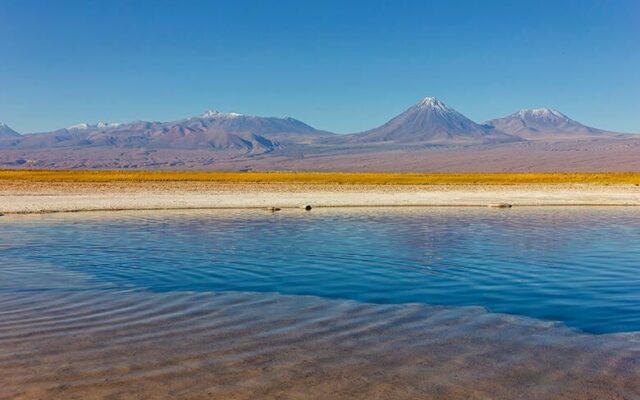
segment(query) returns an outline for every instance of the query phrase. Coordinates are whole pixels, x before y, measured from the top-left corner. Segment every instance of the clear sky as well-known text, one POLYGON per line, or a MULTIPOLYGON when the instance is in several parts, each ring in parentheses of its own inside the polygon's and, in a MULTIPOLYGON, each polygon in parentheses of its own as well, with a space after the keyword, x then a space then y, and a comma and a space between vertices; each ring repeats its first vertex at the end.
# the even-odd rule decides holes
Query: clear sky
POLYGON ((376 127, 425 96, 434 96, 479 122, 527 107, 553 107, 588 125, 616 131, 640 132, 640 0, 447 1, 301 0, 284 1, 104 0, 0 0, 0 121, 23 133, 50 130, 80 122, 148 120, 172 120, 194 115, 209 109, 267 116, 292 116, 321 129, 347 133, 376 127))

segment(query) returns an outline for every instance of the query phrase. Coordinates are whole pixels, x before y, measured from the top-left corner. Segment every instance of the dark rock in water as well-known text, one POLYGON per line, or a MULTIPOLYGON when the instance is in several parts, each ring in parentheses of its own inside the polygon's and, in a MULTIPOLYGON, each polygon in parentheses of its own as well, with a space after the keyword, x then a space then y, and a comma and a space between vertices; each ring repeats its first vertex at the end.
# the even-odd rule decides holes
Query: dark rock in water
POLYGON ((511 204, 507 203, 493 203, 488 205, 489 207, 498 208, 511 208, 512 206, 511 204))
POLYGON ((313 208, 312 207, 311 205, 307 205, 303 208, 307 211, 309 211, 313 208))

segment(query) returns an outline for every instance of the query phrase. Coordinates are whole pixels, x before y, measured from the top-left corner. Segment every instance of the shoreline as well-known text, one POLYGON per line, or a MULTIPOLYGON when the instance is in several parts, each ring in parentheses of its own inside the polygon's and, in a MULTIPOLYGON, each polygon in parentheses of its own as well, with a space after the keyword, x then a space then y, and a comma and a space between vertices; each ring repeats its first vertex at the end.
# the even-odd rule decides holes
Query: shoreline
MULTIPOLYGON (((276 207, 276 210, 272 210, 271 207, 251 206, 235 206, 221 207, 214 206, 210 207, 194 207, 138 208, 107 208, 65 209, 51 209, 16 211, 1 211, 0 216, 8 215, 35 215, 84 213, 146 211, 214 211, 251 210, 275 212, 297 210, 305 211, 303 207, 276 207)), ((503 203, 500 205, 484 204, 439 204, 425 205, 421 204, 417 205, 412 204, 402 205, 342 205, 316 206, 312 209, 360 209, 411 208, 511 208, 515 207, 520 208, 540 208, 569 207, 574 208, 607 207, 617 208, 624 207, 639 207, 640 204, 599 204, 595 203, 541 204, 522 204, 514 205, 507 203, 503 203), (508 204, 508 206, 503 206, 502 204, 508 204)))
POLYGON ((640 206, 640 187, 633 185, 559 184, 485 185, 367 185, 276 183, 161 182, 48 182, 2 181, 0 185, 0 214, 38 214, 64 212, 157 210, 260 209, 303 209, 307 204, 314 208, 420 207, 488 207, 506 204, 516 207, 564 206, 580 207, 591 206, 640 206))

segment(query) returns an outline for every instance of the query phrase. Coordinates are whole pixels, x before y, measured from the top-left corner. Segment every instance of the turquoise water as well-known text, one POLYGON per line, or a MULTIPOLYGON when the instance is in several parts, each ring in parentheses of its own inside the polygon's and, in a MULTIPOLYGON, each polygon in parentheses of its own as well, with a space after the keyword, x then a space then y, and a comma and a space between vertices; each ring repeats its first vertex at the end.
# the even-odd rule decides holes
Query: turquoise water
POLYGON ((354 300, 370 303, 418 303, 461 306, 481 306, 490 311, 561 322, 570 327, 593 333, 640 331, 640 210, 633 208, 599 208, 425 209, 316 210, 270 213, 262 211, 231 211, 147 212, 30 216, 5 216, 0 218, 0 294, 30 291, 89 291, 140 290, 155 292, 221 292, 225 291, 264 292, 354 300), (29 270, 29 279, 18 278, 29 270))

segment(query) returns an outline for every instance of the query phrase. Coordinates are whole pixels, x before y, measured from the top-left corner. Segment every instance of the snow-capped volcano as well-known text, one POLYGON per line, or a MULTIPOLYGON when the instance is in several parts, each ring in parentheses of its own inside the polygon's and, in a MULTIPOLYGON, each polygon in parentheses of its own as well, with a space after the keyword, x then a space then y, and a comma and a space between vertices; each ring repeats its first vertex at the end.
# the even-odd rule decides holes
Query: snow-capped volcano
POLYGON ((490 143, 516 141, 521 140, 518 137, 504 133, 496 129, 478 124, 434 97, 426 97, 419 102, 378 128, 354 135, 354 140, 361 142, 382 142, 415 143, 421 142, 445 144, 466 143, 490 143))
POLYGON ((486 124, 493 126, 503 131, 529 139, 548 139, 554 137, 567 137, 588 136, 602 134, 607 132, 602 130, 586 126, 576 121, 571 119, 562 113, 556 110, 548 108, 537 108, 533 109, 522 109, 515 113, 508 116, 487 121, 486 124))
POLYGON ((0 137, 20 137, 21 135, 17 132, 9 127, 9 126, 3 123, 0 123, 0 137))

